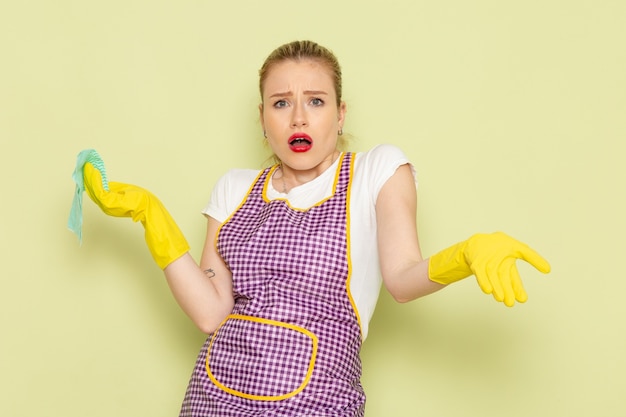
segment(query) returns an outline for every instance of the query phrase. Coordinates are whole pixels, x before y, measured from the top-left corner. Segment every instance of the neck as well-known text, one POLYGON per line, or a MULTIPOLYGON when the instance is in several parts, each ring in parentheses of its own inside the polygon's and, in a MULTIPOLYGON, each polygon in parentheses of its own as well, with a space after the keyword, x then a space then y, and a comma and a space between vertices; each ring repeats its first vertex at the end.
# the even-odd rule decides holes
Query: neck
POLYGON ((296 170, 281 162, 274 177, 277 183, 274 183, 274 187, 284 193, 288 192, 293 188, 311 181, 318 177, 331 166, 340 155, 340 151, 334 151, 328 158, 324 160, 318 165, 312 169, 308 170, 296 170))

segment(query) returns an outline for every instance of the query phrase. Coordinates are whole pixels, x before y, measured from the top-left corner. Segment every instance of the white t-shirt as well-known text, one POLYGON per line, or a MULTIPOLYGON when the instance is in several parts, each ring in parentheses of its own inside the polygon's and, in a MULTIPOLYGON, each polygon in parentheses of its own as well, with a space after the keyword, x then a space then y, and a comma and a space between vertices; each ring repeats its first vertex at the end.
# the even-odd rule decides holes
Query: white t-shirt
MULTIPOLYGON (((385 183, 401 165, 410 163, 404 153, 398 148, 392 145, 379 145, 368 151, 355 154, 350 201, 350 245, 352 265, 350 291, 359 314, 364 340, 368 332, 368 325, 374 311, 379 294, 381 283, 380 267, 377 246, 376 202, 378 194, 385 183)), ((202 212, 220 222, 227 220, 247 196, 251 186, 259 174, 259 170, 243 169, 233 169, 220 178, 214 188, 208 204, 202 212)), ((267 189, 267 200, 284 199, 294 208, 306 209, 327 198, 331 195, 339 158, 319 176, 312 181, 293 188, 286 194, 275 189, 269 180, 267 189)), ((410 164, 414 176, 416 171, 410 164)))

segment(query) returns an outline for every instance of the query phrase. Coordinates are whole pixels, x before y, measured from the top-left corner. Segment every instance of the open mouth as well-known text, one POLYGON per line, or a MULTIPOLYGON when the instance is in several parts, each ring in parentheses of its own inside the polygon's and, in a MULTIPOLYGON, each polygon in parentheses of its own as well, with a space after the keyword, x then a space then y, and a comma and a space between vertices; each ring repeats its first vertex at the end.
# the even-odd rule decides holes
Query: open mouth
POLYGON ((309 136, 305 134, 293 134, 289 139, 289 146, 292 151, 297 152, 305 152, 309 150, 312 146, 313 142, 309 136))
POLYGON ((295 138, 295 139, 289 141, 290 146, 309 145, 311 145, 311 141, 305 138, 295 138))

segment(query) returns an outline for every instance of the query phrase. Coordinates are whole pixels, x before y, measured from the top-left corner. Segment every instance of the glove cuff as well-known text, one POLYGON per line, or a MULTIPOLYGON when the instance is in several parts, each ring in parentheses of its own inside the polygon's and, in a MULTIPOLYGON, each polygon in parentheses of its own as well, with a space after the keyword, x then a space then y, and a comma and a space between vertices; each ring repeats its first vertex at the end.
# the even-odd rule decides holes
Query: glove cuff
POLYGON ((145 240, 154 260, 161 269, 165 269, 169 264, 189 251, 190 247, 184 236, 172 217, 169 213, 156 197, 149 194, 150 200, 148 207, 142 217, 141 221, 145 229, 145 240))
POLYGON ((473 274, 473 273, 466 260, 464 252, 468 242, 467 240, 451 246, 430 257, 429 264, 429 280, 446 285, 463 279, 473 274))

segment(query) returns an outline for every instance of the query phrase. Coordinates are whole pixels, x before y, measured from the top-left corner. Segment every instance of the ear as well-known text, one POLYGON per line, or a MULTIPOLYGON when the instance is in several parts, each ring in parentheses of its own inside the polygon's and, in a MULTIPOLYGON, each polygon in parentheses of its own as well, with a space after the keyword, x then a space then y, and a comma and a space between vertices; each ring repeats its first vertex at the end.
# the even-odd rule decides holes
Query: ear
POLYGON ((260 103, 258 107, 259 109, 259 116, 261 125, 263 130, 265 131, 264 121, 263 112, 263 103, 260 103))
POLYGON ((338 124, 340 128, 343 128, 343 126, 345 122, 345 118, 347 111, 347 107, 346 103, 342 100, 338 109, 338 124))

